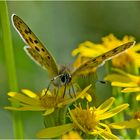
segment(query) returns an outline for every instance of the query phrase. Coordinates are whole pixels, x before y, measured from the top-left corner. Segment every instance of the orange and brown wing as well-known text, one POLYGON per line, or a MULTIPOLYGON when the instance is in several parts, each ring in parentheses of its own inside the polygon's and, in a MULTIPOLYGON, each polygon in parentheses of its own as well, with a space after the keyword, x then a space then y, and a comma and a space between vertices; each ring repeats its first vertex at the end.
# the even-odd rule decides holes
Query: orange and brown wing
POLYGON ((15 28, 23 40, 27 45, 24 49, 25 49, 26 53, 36 62, 44 68, 47 69, 50 76, 50 77, 54 77, 54 76, 58 75, 58 67, 55 60, 49 52, 39 40, 36 36, 27 25, 23 20, 14 14, 12 16, 12 22, 15 28))

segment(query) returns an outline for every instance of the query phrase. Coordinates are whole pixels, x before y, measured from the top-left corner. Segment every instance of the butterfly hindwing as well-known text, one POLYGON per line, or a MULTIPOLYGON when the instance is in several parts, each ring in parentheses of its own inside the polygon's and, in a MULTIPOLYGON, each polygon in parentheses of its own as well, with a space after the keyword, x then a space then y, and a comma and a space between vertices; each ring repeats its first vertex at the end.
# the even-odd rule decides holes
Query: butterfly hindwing
POLYGON ((52 56, 44 46, 39 40, 36 36, 31 30, 24 22, 23 20, 14 14, 12 16, 12 22, 15 28, 24 41, 28 46, 27 46, 24 48, 27 53, 33 60, 39 64, 44 68, 48 70, 50 76, 53 77, 57 75, 58 75, 58 67, 53 57, 52 56))
POLYGON ((106 52, 103 54, 94 58, 92 58, 87 61, 81 65, 75 70, 72 72, 72 77, 75 78, 78 74, 79 73, 82 71, 85 71, 83 70, 93 67, 91 68, 99 66, 105 62, 106 61, 119 54, 123 52, 134 45, 135 43, 135 41, 131 41, 133 42, 129 42, 115 48, 107 52, 106 52))

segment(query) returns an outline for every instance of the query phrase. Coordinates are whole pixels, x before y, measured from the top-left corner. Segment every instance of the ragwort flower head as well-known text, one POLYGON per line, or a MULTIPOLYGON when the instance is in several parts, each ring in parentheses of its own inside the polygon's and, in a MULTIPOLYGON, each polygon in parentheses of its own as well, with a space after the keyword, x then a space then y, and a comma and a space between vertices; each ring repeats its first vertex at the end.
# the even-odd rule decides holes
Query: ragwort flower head
POLYGON ((140 135, 140 111, 139 111, 135 113, 134 118, 131 119, 126 121, 113 123, 109 124, 109 126, 113 129, 136 129, 138 138, 140 135))
POLYGON ((137 92, 138 94, 136 96, 136 100, 140 101, 140 76, 138 75, 136 75, 130 74, 118 69, 114 69, 115 72, 117 72, 117 73, 113 73, 106 76, 105 79, 107 81, 111 82, 112 87, 113 86, 122 87, 123 89, 122 88, 121 92, 126 93, 133 92, 137 92))
POLYGON ((86 134, 86 136, 88 135, 95 136, 99 136, 105 139, 118 139, 118 137, 114 135, 111 131, 110 127, 106 124, 100 121, 110 118, 114 116, 120 112, 128 107, 128 104, 123 104, 113 109, 109 110, 115 100, 115 98, 111 97, 99 106, 98 108, 94 107, 89 107, 88 104, 86 109, 84 109, 80 106, 82 105, 76 106, 76 108, 71 110, 69 109, 70 116, 69 116, 72 121, 72 123, 70 123, 53 127, 43 129, 38 132, 37 135, 38 138, 54 138, 62 136, 62 138, 65 138, 65 136, 70 138, 80 138, 82 133, 86 134), (74 130, 79 133, 71 133, 74 135, 67 135, 67 134, 72 131, 74 130), (66 135, 64 135, 65 133, 66 135))
POLYGON ((109 111, 108 111, 111 106, 115 100, 112 96, 111 98, 107 100, 97 108, 95 107, 89 107, 88 104, 86 109, 83 109, 79 104, 79 108, 77 105, 75 109, 69 110, 70 114, 70 117, 74 124, 75 129, 80 130, 85 133, 91 135, 97 136, 98 135, 103 138, 106 139, 118 139, 118 137, 113 134, 107 124, 100 122, 106 119, 110 118, 114 116, 118 113, 127 108, 128 106, 128 104, 123 104, 109 111))
MULTIPOLYGON (((55 91, 51 93, 48 90, 46 93, 46 89, 44 90, 42 90, 41 94, 37 94, 29 90, 25 89, 22 90, 22 93, 13 92, 9 92, 8 95, 12 98, 9 98, 9 100, 15 102, 19 102, 19 107, 15 107, 11 106, 5 107, 5 109, 13 110, 26 111, 44 111, 44 114, 42 115, 47 115, 52 113, 55 109, 55 108, 59 107, 63 107, 69 104, 70 104, 83 96, 91 86, 92 85, 90 85, 85 88, 85 89, 80 92, 77 92, 75 98, 70 98, 67 96, 64 97, 60 96, 56 96, 56 92, 55 91)), ((58 90, 61 92, 62 92, 62 90, 58 90)))
MULTIPOLYGON (((78 55, 78 56, 74 64, 72 64, 76 67, 77 67, 82 63, 85 61, 86 61, 91 58, 98 56, 108 51, 113 49, 118 46, 131 41, 134 41, 134 37, 130 36, 124 36, 122 40, 121 40, 117 38, 112 34, 109 34, 109 35, 102 38, 102 43, 98 44, 95 43, 90 41, 85 41, 85 42, 80 44, 78 48, 73 51, 72 54, 74 56, 78 55)), ((140 62, 138 61, 140 58, 140 54, 137 52, 140 51, 140 44, 136 44, 136 45, 129 49, 123 53, 118 56, 120 57, 116 57, 112 59, 112 62, 113 66, 117 67, 122 68, 126 67, 128 64, 132 64, 135 63, 138 67, 140 66, 140 62)), ((95 68, 92 70, 95 71, 95 68)))

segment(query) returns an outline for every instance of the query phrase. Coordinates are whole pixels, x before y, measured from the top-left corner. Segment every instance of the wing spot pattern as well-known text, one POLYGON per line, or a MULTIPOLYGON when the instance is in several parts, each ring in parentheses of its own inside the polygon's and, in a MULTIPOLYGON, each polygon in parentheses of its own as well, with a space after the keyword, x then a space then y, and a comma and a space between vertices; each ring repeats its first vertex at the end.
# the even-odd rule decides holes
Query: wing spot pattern
POLYGON ((41 48, 42 51, 45 52, 44 48, 41 48))
POLYGON ((25 40, 29 45, 29 43, 28 39, 25 39, 25 40))
POLYGON ((26 28, 24 32, 27 34, 28 34, 28 30, 27 32, 26 28))
POLYGON ((39 42, 36 40, 33 41, 37 44, 39 42))
POLYGON ((20 25, 16 25, 18 29, 21 29, 20 25))
POLYGON ((29 37, 29 40, 32 44, 33 42, 33 41, 31 37, 29 37))
POLYGON ((102 54, 102 59, 105 59, 106 57, 105 53, 103 56, 102 54))
POLYGON ((130 44, 127 44, 124 48, 124 50, 128 48, 132 45, 133 45, 132 42, 130 46, 130 44))
POLYGON ((49 60, 50 58, 50 56, 46 56, 48 57, 49 60))
POLYGON ((117 53, 118 52, 118 48, 115 48, 113 51, 113 53, 117 53))
POLYGON ((83 64, 86 66, 87 66, 87 63, 83 64))
POLYGON ((27 35, 28 33, 31 34, 31 31, 28 27, 28 31, 26 28, 24 31, 27 35))
POLYGON ((91 60, 94 62, 97 60, 95 59, 91 60))
POLYGON ((35 48, 39 53, 40 51, 40 49, 39 48, 35 46, 35 48))

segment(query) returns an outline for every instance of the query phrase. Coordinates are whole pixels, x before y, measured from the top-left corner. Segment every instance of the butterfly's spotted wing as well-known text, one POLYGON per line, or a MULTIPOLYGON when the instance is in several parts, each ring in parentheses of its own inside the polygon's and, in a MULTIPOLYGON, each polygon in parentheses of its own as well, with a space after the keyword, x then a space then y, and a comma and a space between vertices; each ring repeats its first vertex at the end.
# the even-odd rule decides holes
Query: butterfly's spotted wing
POLYGON ((115 48, 101 55, 94 58, 90 59, 81 65, 75 70, 72 72, 72 78, 74 79, 80 72, 92 67, 92 68, 95 67, 99 66, 105 62, 105 61, 110 59, 115 56, 123 52, 134 45, 135 43, 135 41, 131 41, 133 42, 129 42, 115 48))
POLYGON ((24 46, 26 47, 24 48, 27 54, 36 62, 44 68, 47 69, 50 77, 54 77, 54 76, 58 75, 58 67, 53 57, 52 56, 44 46, 39 40, 36 36, 31 30, 24 22, 23 20, 14 14, 12 16, 12 22, 15 28, 24 41, 28 46, 24 46))

